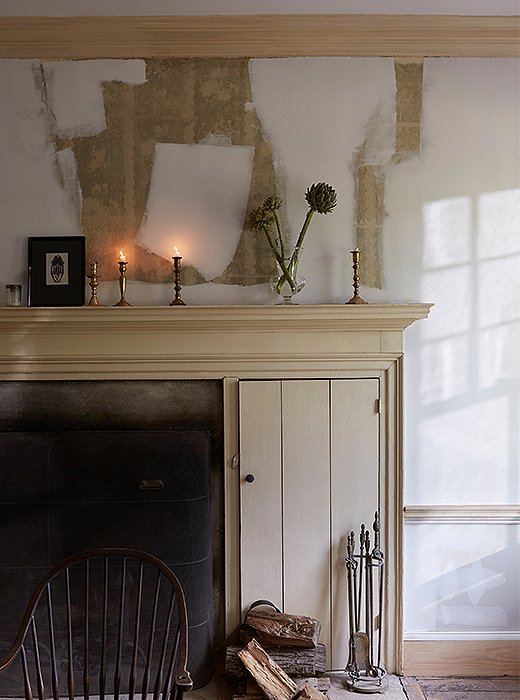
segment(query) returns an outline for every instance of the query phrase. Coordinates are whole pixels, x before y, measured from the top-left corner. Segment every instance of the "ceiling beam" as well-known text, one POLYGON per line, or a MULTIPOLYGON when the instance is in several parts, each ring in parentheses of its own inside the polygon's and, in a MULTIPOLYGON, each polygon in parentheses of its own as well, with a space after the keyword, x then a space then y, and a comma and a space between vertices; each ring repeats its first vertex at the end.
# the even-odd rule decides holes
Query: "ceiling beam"
POLYGON ((393 15, 337 14, 333 15, 290 15, 149 16, 0 17, 0 58, 35 58, 44 60, 108 58, 222 57, 359 56, 440 57, 520 57, 520 18, 515 16, 393 15))

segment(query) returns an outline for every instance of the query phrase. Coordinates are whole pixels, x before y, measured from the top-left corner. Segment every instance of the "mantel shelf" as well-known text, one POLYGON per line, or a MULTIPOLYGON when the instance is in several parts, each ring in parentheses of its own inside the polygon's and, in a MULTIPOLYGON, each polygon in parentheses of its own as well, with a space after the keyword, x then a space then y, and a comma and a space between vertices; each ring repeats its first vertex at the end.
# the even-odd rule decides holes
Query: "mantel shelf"
POLYGON ((230 376, 271 376, 328 373, 366 366, 372 362, 382 369, 402 353, 402 332, 415 321, 427 317, 431 304, 383 304, 344 305, 247 306, 125 307, 54 307, 50 308, 4 307, 0 309, 0 379, 169 378, 210 378, 230 376))
POLYGON ((307 328, 318 327, 365 328, 391 330, 403 330, 416 320, 426 318, 432 305, 419 303, 406 304, 316 305, 203 306, 153 307, 142 306, 120 307, 0 307, 0 327, 26 332, 29 327, 37 328, 43 324, 72 324, 90 329, 97 327, 112 330, 115 324, 138 326, 149 329, 164 327, 192 327, 201 330, 234 326, 247 330, 260 327, 265 328, 270 326, 274 329, 287 326, 307 328))

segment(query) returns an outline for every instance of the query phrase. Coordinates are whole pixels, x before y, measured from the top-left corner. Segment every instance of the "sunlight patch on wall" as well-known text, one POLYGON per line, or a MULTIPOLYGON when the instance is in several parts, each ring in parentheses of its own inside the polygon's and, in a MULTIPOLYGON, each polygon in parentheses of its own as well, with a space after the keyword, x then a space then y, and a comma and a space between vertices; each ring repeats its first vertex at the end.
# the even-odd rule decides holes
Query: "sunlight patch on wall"
POLYGON ((435 632, 442 638, 442 633, 470 633, 491 631, 497 634, 520 631, 520 601, 517 594, 518 568, 518 549, 520 545, 520 526, 491 523, 462 523, 457 525, 457 535, 455 540, 453 524, 416 524, 407 526, 405 561, 409 579, 409 593, 405 600, 406 639, 421 638, 421 634, 435 632))
POLYGON ((489 258, 520 253, 520 188, 482 193, 478 199, 478 236, 477 250, 479 258, 489 258))
POLYGON ((423 268, 427 270, 468 263, 471 252, 472 216, 470 197, 456 197, 436 201, 428 202, 423 205, 423 234, 424 238, 423 259, 423 268))
POLYGON ((418 446, 418 460, 422 469, 415 475, 407 500, 412 503, 465 504, 517 503, 519 499, 518 483, 511 483, 510 445, 509 438, 511 411, 509 399, 505 396, 468 404, 464 399, 451 402, 450 410, 433 404, 423 416, 419 426, 418 446))

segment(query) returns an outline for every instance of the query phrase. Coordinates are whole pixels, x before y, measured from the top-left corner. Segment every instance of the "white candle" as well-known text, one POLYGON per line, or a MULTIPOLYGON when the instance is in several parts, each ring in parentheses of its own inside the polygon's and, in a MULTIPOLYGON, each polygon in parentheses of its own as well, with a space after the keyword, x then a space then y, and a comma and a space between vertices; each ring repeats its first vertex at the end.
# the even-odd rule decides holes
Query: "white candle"
POLYGON ((126 256, 122 250, 120 250, 119 253, 119 262, 126 262, 126 256))

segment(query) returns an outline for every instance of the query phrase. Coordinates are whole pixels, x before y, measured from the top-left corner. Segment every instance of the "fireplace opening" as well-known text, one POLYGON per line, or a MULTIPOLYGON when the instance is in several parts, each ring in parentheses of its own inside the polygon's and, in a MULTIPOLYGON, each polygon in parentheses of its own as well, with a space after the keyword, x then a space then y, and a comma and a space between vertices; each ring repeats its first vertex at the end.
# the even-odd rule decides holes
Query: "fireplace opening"
POLYGON ((32 590, 45 571, 62 558, 85 548, 115 546, 147 550, 165 560, 179 577, 186 593, 190 631, 190 668, 197 688, 208 683, 213 671, 213 650, 224 642, 223 547, 222 388, 219 380, 86 381, 0 382, 0 454, 0 655, 5 655, 14 640, 16 629, 32 590))

